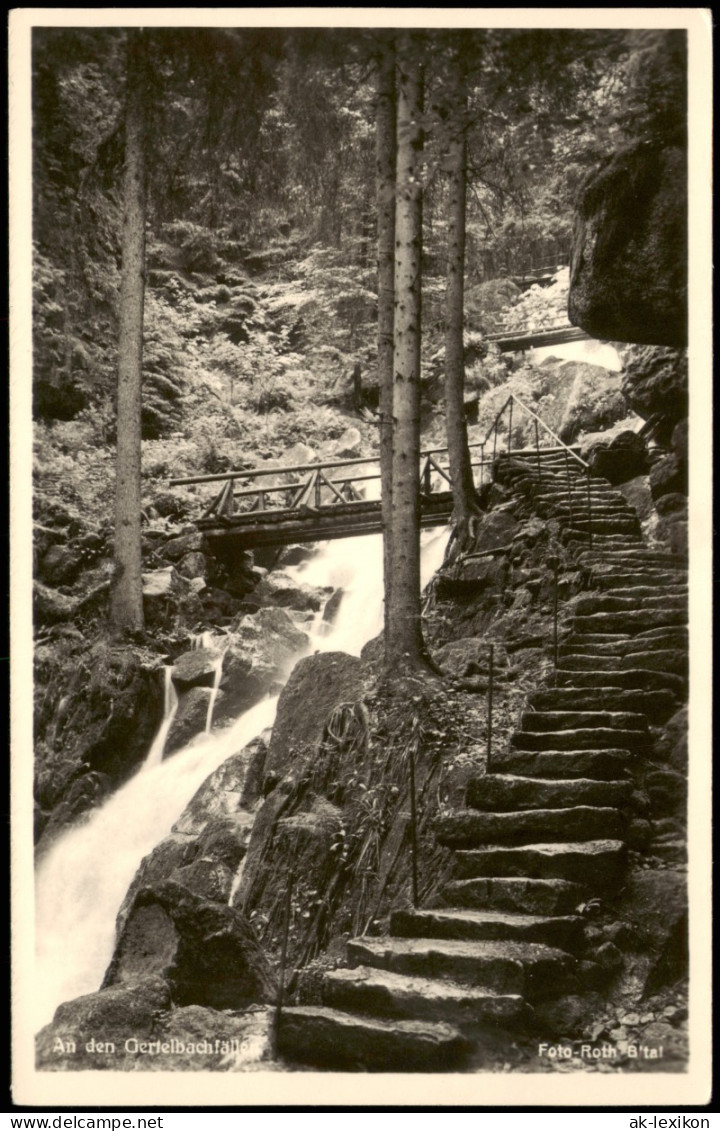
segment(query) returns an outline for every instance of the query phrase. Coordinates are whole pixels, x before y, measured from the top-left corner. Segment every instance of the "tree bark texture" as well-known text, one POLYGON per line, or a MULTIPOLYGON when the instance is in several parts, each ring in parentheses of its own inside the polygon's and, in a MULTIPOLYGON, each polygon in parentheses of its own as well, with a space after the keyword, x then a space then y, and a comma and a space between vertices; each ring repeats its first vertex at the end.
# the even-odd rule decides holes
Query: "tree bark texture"
POLYGON ((420 494, 419 487, 422 204, 421 159, 423 141, 422 124, 422 72, 411 38, 405 34, 398 56, 396 218, 395 241, 395 293, 393 402, 391 596, 388 613, 389 634, 386 640, 386 660, 394 665, 413 666, 421 662, 423 649, 421 626, 420 584, 420 494))
POLYGON ((385 41, 377 64, 376 141, 377 257, 378 283, 378 370, 380 394, 380 465, 383 530, 384 602, 385 640, 390 635, 388 622, 392 585, 392 465, 393 431, 393 394, 395 222, 396 130, 395 50, 393 41, 385 41))
POLYGON ((450 133, 448 148, 448 239, 445 314, 445 398, 447 443, 454 501, 454 524, 461 543, 468 538, 472 518, 479 514, 475 503, 475 489, 468 442, 464 405, 465 374, 464 363, 464 284, 466 224, 467 148, 464 127, 467 99, 464 76, 460 73, 449 125, 450 133))
POLYGON ((141 386, 144 298, 146 193, 145 144, 145 37, 141 28, 128 31, 125 127, 124 207, 118 355, 116 485, 115 504, 115 573, 111 605, 113 623, 118 629, 142 630, 144 626, 142 591, 141 517, 141 386))

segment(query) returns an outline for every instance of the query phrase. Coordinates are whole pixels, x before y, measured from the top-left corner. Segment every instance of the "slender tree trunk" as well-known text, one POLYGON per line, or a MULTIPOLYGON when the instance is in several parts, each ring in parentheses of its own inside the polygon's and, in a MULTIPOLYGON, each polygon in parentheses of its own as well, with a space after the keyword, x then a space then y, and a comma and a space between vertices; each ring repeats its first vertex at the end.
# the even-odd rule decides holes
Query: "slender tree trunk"
POLYGON ((393 402, 391 596, 388 613, 387 662, 397 667, 414 666, 423 661, 420 595, 420 499, 419 482, 422 205, 421 166, 423 135, 420 117, 422 112, 422 85, 421 68, 411 35, 404 34, 398 55, 397 136, 397 166, 394 352, 394 393, 393 402))
POLYGON ((144 296, 146 189, 145 150, 145 38, 141 28, 128 31, 126 110, 125 114, 126 140, 124 182, 124 209, 118 357, 117 433, 115 520, 115 574, 112 597, 112 621, 121 630, 142 630, 144 626, 142 593, 141 520, 141 380, 144 296))
POLYGON ((468 442, 464 405, 465 376, 464 363, 464 294, 467 152, 464 124, 467 98, 464 73, 458 60, 458 86, 450 121, 450 136, 448 148, 448 241, 445 315, 445 398, 448 453, 453 492, 455 536, 461 550, 474 538, 474 519, 479 516, 468 442))
POLYGON ((378 264, 378 369, 380 393, 380 462, 383 533, 385 641, 389 639, 388 619, 391 602, 392 578, 392 482, 394 306, 396 137, 395 56, 394 41, 388 40, 382 44, 382 54, 377 63, 376 139, 377 248, 378 264))

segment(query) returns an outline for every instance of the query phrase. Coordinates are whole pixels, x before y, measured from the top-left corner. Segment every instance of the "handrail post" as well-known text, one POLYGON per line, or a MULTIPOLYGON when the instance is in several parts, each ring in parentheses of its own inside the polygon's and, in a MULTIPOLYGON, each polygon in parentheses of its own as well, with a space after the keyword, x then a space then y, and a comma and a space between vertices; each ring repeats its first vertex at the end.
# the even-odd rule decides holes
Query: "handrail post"
POLYGON ((588 526, 589 544, 590 551, 593 547, 592 520, 591 488, 590 485, 590 475, 589 470, 586 475, 587 493, 588 526))
POLYGON ((553 646, 555 677, 555 683, 557 683, 558 655, 558 585, 559 563, 556 557, 554 564, 554 587, 553 610, 553 646))
POLYGON ((537 419, 534 422, 536 449, 536 454, 538 477, 539 482, 542 482, 542 477, 540 453, 539 442, 539 432, 537 419))
POLYGON ((294 865, 289 874, 286 892, 282 942, 281 950, 278 988, 273 1026, 275 1035, 277 1035, 283 1004, 285 983, 285 973, 290 920, 292 907, 292 899, 295 877, 294 865))
POLYGON ((411 858, 412 880, 412 891, 413 907, 418 908, 418 875, 417 856, 418 852, 417 837, 417 819, 415 773, 415 743, 414 738, 410 741, 409 752, 410 790, 411 822, 411 858))
POLYGON ((512 448, 512 430, 513 408, 513 396, 510 397, 509 414, 508 444, 508 456, 511 452, 512 448))
POLYGON ((483 441, 480 445, 480 483, 479 485, 482 489, 484 480, 484 452, 485 444, 483 441))
POLYGON ((570 515, 570 520, 571 526, 573 519, 573 508, 572 489, 569 465, 569 460, 567 451, 565 451, 565 463, 566 477, 568 492, 568 500, 570 515))
POLYGON ((315 472, 315 506, 318 510, 321 505, 321 494, 322 488, 319 470, 315 472))
POLYGON ((490 642, 489 649, 488 697, 487 726, 487 768, 489 769, 492 747, 492 728, 493 706, 494 663, 494 644, 490 642))

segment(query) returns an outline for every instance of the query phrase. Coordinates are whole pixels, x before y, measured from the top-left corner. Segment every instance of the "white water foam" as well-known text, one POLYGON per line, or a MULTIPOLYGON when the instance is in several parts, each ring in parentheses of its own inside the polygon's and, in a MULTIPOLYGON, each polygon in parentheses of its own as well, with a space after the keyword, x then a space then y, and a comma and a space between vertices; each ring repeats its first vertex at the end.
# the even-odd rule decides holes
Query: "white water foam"
MULTIPOLYGON (((36 979, 34 996, 37 1028, 50 1021, 59 1003, 98 990, 114 950, 116 915, 140 863, 168 833, 202 783, 227 758, 237 753, 274 722, 277 698, 267 699, 240 716, 229 728, 197 736, 189 745, 162 762, 163 747, 178 703, 168 667, 165 674, 165 718, 140 771, 82 823, 69 830, 50 849, 37 868, 35 889, 36 911, 36 979)), ((380 534, 325 543, 307 564, 289 571, 313 585, 343 586, 344 592, 335 623, 327 635, 321 635, 316 621, 309 650, 343 650, 355 655, 382 627, 382 538, 380 534)), ((442 562, 448 535, 448 528, 423 533, 422 574, 424 586, 442 562)), ((213 646, 208 633, 198 638, 197 647, 213 646)))

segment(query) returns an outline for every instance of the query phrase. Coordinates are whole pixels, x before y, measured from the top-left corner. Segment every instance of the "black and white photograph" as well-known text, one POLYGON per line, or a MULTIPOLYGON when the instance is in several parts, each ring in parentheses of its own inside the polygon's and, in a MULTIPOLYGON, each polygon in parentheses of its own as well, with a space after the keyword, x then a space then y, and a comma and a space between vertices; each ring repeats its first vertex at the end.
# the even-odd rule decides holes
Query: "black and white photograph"
POLYGON ((710 1077, 709 878, 711 735, 710 13, 699 9, 425 9, 115 9, 15 9, 11 16, 11 249, 13 966, 14 1088, 16 1103, 227 1104, 306 1102, 478 1104, 707 1103, 710 1077))

